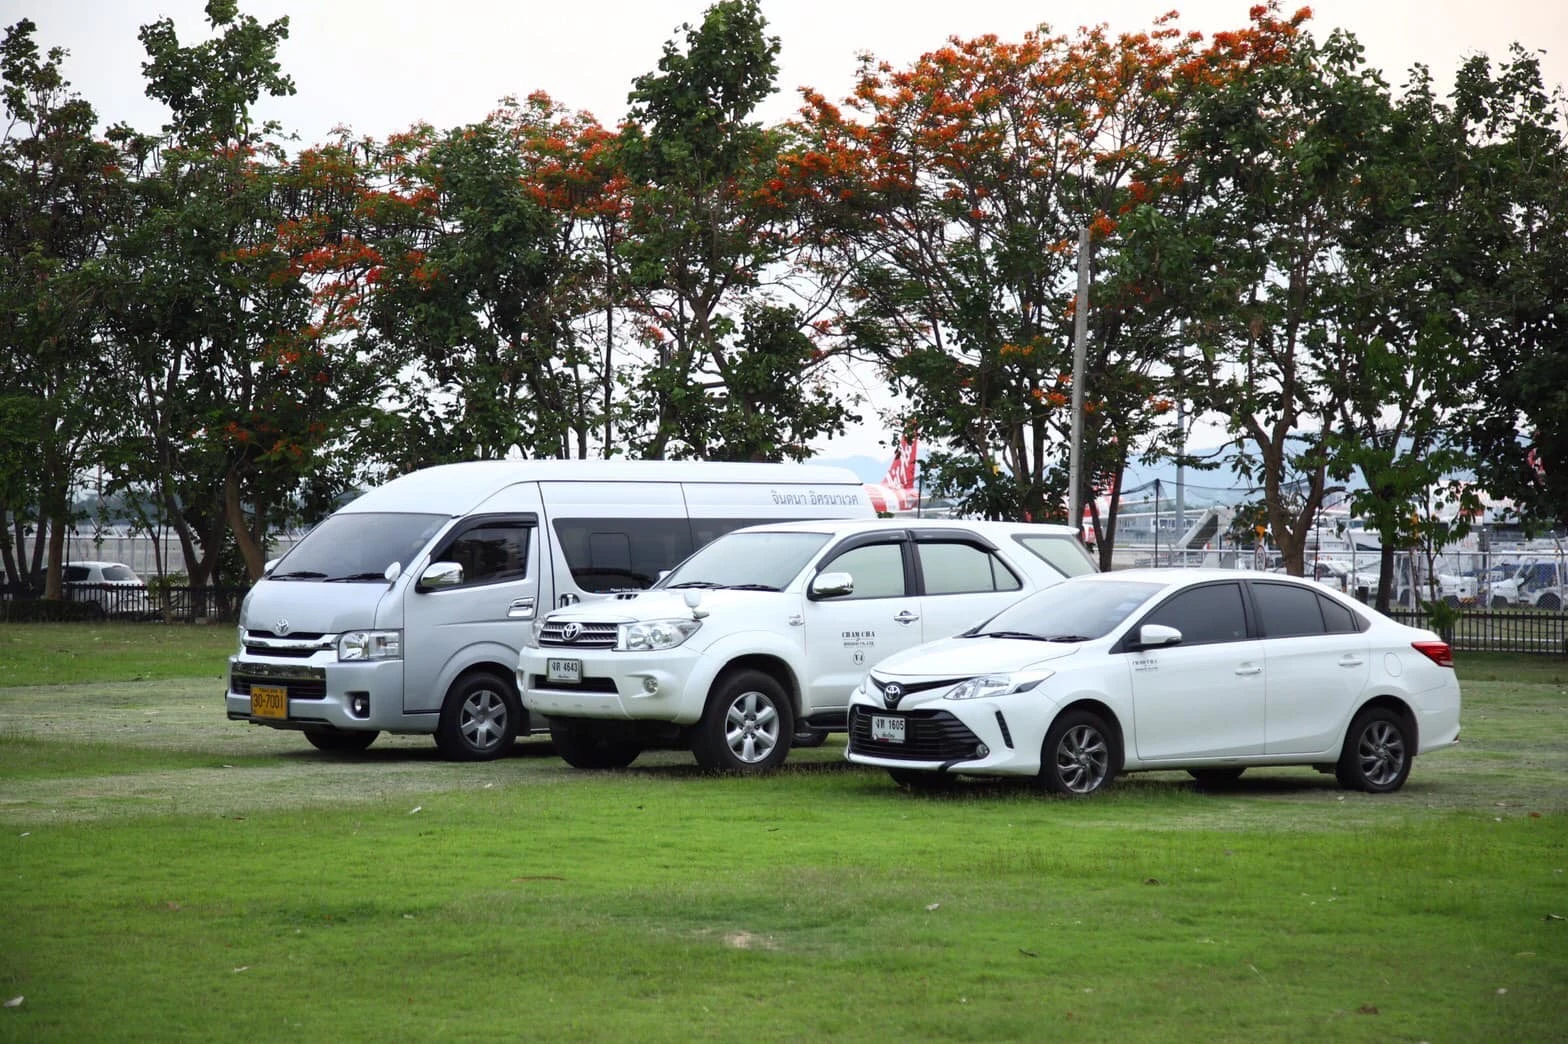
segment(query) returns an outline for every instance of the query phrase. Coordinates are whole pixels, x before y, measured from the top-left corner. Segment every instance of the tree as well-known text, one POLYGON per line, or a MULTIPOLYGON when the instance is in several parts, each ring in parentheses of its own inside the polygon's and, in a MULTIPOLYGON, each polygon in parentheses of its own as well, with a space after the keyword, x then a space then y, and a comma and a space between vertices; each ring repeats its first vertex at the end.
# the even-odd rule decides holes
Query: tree
POLYGON ((71 523, 72 484, 114 428, 114 411, 120 398, 117 373, 101 364, 100 322, 106 289, 101 260, 113 226, 122 219, 129 193, 123 165, 137 142, 121 127, 104 140, 94 137, 96 118, 92 105, 71 91, 60 69, 67 52, 56 46, 41 57, 33 38, 36 26, 25 18, 7 29, 0 53, 7 126, 0 144, 0 337, 7 350, 0 354, 0 470, 0 548, 7 577, 13 582, 29 580, 44 567, 44 597, 60 598, 65 535, 71 523), (28 528, 35 529, 29 554, 28 528))
POLYGON ((842 429, 849 415, 820 378, 840 348, 824 344, 831 331, 816 324, 818 304, 801 305, 783 295, 803 292, 794 275, 790 196, 779 177, 780 134, 748 121, 756 106, 774 90, 778 39, 767 35, 758 0, 725 0, 708 9, 700 27, 684 26, 686 49, 668 41, 656 72, 637 77, 631 95, 632 109, 619 146, 627 178, 628 222, 620 253, 627 266, 628 303, 647 362, 628 378, 629 394, 622 432, 634 455, 756 460, 805 457, 812 437, 842 429))
POLYGON ((1354 39, 1337 31, 1321 44, 1304 33, 1289 40, 1283 60, 1261 62, 1203 98, 1183 136, 1184 176, 1192 200, 1173 247, 1192 259, 1190 331, 1203 354, 1196 401, 1226 418, 1241 448, 1241 471, 1263 487, 1269 526, 1288 572, 1302 574, 1307 537, 1328 492, 1335 459, 1334 430, 1353 388, 1339 377, 1360 362, 1364 341, 1346 336, 1345 316, 1365 316, 1369 300, 1345 270, 1347 238, 1364 202, 1363 183, 1376 172, 1378 144, 1387 136, 1390 112, 1385 85, 1364 63, 1354 39), (1300 476, 1297 499, 1284 495, 1293 474, 1300 476))
POLYGON ((600 425, 601 356, 589 350, 581 324, 603 299, 595 295, 605 267, 581 228, 600 213, 596 205, 609 190, 598 154, 609 136, 588 114, 568 114, 538 93, 522 105, 509 101, 484 121, 438 135, 424 127, 388 142, 377 161, 376 183, 361 203, 384 266, 377 269, 370 305, 371 332, 409 369, 390 408, 399 415, 392 434, 396 470, 445 461, 503 456, 514 448, 528 456, 587 456, 589 436, 600 425))
MULTIPOLYGON (((843 327, 883 354, 885 373, 913 399, 905 423, 952 448, 932 455, 935 491, 958 498, 965 509, 995 517, 1065 518, 1078 230, 1091 226, 1096 250, 1110 255, 1109 279, 1094 288, 1084 488, 1114 487, 1132 452, 1155 436, 1173 402, 1165 388, 1175 347, 1172 302, 1150 270, 1120 263, 1118 255, 1137 249, 1115 234, 1136 231, 1146 209, 1173 186, 1172 151, 1186 100, 1198 84, 1225 80, 1243 59, 1268 54, 1293 28, 1260 14, 1254 27, 1205 47, 1160 19, 1152 32, 1110 37, 1102 27, 1063 37, 1042 27, 1015 44, 988 37, 951 43, 902 70, 866 59, 850 105, 862 118, 850 119, 818 94, 808 94, 804 122, 811 146, 795 162, 817 178, 812 202, 827 210, 820 229, 835 251, 830 271, 848 286, 843 327)), ((1102 559, 1109 563, 1113 517, 1098 521, 1102 559)))
POLYGON ((229 3, 214 0, 206 9, 217 37, 183 48, 167 18, 142 28, 150 95, 167 103, 172 113, 157 165, 141 182, 141 212, 120 243, 115 260, 122 293, 112 313, 125 369, 136 377, 138 425, 116 469, 121 484, 151 487, 179 537, 192 583, 214 581, 224 546, 235 545, 251 579, 261 575, 267 535, 303 509, 315 515, 352 477, 330 462, 350 458, 360 412, 374 403, 387 374, 359 356, 348 335, 356 326, 354 282, 365 277, 376 259, 354 234, 352 167, 341 155, 310 150, 290 164, 272 124, 254 125, 249 110, 262 94, 292 94, 293 86, 276 63, 276 49, 287 36, 287 18, 264 26, 229 3))
POLYGON ((1528 525, 1568 526, 1568 135, 1568 109, 1560 87, 1548 92, 1543 86, 1538 58, 1517 46, 1495 70, 1483 55, 1468 60, 1458 74, 1445 124, 1463 160, 1463 211, 1452 232, 1469 348, 1482 362, 1469 393, 1476 420, 1465 440, 1478 456, 1477 478, 1490 493, 1512 499, 1528 525))

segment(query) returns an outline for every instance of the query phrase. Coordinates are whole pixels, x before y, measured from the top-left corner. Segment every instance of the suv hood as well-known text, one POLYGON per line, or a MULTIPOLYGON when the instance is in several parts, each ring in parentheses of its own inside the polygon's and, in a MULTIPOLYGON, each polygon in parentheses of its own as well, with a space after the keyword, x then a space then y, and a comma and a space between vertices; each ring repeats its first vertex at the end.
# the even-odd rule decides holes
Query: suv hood
POLYGON ((628 622, 691 617, 692 609, 686 604, 685 595, 694 592, 701 595, 697 611, 720 611, 735 605, 756 605, 759 598, 778 598, 783 592, 719 589, 689 589, 672 591, 663 590, 642 592, 633 598, 614 598, 585 602, 569 608, 554 610, 547 614, 550 619, 563 620, 628 622))
POLYGON ((262 579, 246 596, 240 616, 240 626, 248 630, 279 633, 285 623, 289 634, 328 634, 380 626, 400 626, 402 622, 377 620, 378 606, 390 588, 383 582, 325 583, 306 581, 277 581, 262 579))
POLYGON ((942 639, 894 654, 874 665, 871 671, 878 676, 956 678, 1023 670, 1071 656, 1077 653, 1083 643, 1063 643, 1029 640, 974 637, 942 639))

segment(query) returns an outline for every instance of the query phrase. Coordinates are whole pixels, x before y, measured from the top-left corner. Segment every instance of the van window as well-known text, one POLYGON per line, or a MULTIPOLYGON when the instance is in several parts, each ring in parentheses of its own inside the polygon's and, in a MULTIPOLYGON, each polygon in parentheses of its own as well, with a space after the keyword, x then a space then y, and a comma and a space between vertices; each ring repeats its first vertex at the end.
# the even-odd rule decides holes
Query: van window
POLYGON ((394 561, 407 568, 441 528, 451 520, 449 515, 359 512, 343 512, 328 517, 306 535, 284 557, 269 578, 274 580, 295 581, 361 580, 366 582, 381 581, 387 567, 394 561))
POLYGON ((613 518, 556 518, 553 523, 557 539, 577 588, 592 593, 649 588, 661 575, 707 544, 731 531, 769 521, 765 519, 668 517, 643 519, 613 518))
POLYGON ((1070 535, 1017 535, 1014 539, 1026 549, 1066 577, 1082 575, 1097 572, 1098 568, 1080 541, 1070 535))
POLYGON ((486 522, 462 531, 433 556, 432 562, 454 562, 463 566, 463 585, 491 583, 522 579, 527 575, 527 556, 533 525, 517 520, 495 520, 486 522))
POLYGON ((1023 586, 1018 577, 994 554, 968 543, 919 541, 915 545, 923 574, 925 595, 938 595, 1019 590, 1023 586))
POLYGON ((686 518, 604 519, 555 519, 554 526, 559 545, 578 589, 592 593, 647 588, 657 581, 660 573, 685 558, 692 550, 690 527, 686 518))

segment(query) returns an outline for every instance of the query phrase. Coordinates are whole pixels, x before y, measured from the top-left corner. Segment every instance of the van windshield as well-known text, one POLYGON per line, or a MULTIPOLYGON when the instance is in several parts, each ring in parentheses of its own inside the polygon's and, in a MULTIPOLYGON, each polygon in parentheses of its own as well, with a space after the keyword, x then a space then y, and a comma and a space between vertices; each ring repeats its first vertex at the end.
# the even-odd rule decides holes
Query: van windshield
POLYGON ((313 529, 285 555, 268 578, 272 580, 330 582, 381 581, 390 563, 396 562, 406 569, 440 529, 450 521, 450 516, 428 514, 360 513, 348 512, 330 516, 313 529))
POLYGON ((680 564, 656 586, 661 589, 688 587, 715 588, 724 587, 780 590, 787 585, 831 538, 825 532, 731 532, 706 545, 680 564))

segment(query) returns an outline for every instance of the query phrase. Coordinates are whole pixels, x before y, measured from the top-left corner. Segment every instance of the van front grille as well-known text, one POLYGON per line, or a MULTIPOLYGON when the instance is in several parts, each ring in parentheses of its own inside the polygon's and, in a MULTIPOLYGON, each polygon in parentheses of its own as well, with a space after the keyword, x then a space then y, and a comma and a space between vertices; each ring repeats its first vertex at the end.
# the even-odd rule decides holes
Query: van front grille
POLYGON ((234 665, 231 671, 229 685, 230 691, 237 695, 249 696, 253 685, 285 686, 289 699, 320 700, 326 697, 325 670, 314 668, 245 663, 234 665))

